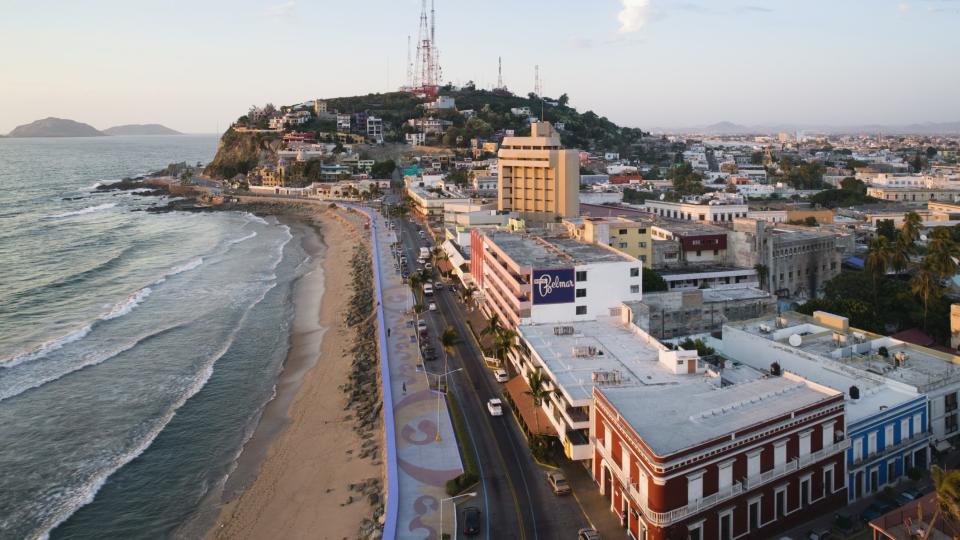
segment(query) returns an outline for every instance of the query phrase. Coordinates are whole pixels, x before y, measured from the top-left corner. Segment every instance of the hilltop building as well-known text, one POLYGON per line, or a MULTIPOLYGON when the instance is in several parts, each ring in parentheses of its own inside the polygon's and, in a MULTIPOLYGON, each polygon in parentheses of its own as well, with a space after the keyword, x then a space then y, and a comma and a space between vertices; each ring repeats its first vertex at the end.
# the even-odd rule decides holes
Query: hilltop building
POLYGON ((575 150, 562 148, 559 135, 548 122, 539 122, 531 125, 531 135, 526 137, 504 137, 498 152, 498 207, 500 211, 516 212, 527 222, 551 222, 560 218, 575 217, 579 215, 579 153, 575 150))

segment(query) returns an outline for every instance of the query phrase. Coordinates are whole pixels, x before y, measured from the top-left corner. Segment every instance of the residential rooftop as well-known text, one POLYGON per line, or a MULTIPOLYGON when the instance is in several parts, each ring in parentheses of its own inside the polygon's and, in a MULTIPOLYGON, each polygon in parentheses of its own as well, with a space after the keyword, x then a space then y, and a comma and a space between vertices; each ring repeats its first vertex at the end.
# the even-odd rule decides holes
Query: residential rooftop
POLYGON ((654 226, 664 229, 675 235, 686 236, 708 234, 726 234, 729 229, 706 222, 674 220, 661 218, 655 220, 654 226))
POLYGON ((920 392, 925 392, 960 380, 960 357, 862 330, 850 327, 846 318, 823 312, 815 312, 813 317, 794 312, 785 312, 779 316, 751 320, 726 325, 764 338, 781 347, 788 347, 816 358, 833 361, 838 370, 856 378, 865 378, 880 382, 888 380, 908 385, 920 392), (904 353, 903 362, 897 366, 899 353, 904 353), (887 356, 880 355, 881 347, 886 349, 887 356))
POLYGON ((484 234, 519 265, 537 268, 547 268, 609 262, 639 262, 635 259, 614 249, 590 243, 583 243, 569 237, 555 236, 543 236, 499 231, 495 232, 491 231, 484 234))
POLYGON ((641 396, 634 388, 613 387, 599 387, 598 391, 657 455, 666 456, 739 431, 768 422, 772 419, 831 399, 840 393, 807 382, 790 374, 779 377, 767 377, 720 388, 707 384, 697 384, 684 387, 681 393, 670 387, 646 388, 641 396))

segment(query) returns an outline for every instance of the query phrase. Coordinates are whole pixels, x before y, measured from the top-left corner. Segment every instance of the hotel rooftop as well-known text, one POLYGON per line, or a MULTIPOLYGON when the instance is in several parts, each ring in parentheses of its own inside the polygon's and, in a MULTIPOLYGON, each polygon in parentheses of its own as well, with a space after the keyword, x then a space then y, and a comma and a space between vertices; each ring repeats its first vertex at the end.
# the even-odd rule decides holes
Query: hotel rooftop
POLYGON ((634 388, 600 388, 599 392, 634 429, 657 455, 664 456, 758 425, 832 398, 840 393, 807 382, 798 377, 788 374, 780 377, 767 377, 720 388, 707 384, 688 385, 681 389, 664 387, 646 389, 640 397, 634 388))
POLYGON ((614 262, 638 262, 633 258, 612 249, 594 244, 584 243, 568 237, 554 237, 505 232, 484 232, 486 236, 519 265, 537 268, 565 267, 595 263, 614 262))
POLYGON ((770 377, 746 365, 729 365, 721 375, 698 359, 695 351, 672 351, 634 325, 612 317, 561 325, 522 325, 517 330, 540 360, 559 391, 567 395, 572 403, 590 400, 595 386, 659 454, 669 454, 819 402, 840 394, 792 376, 770 377), (696 373, 688 373, 688 362, 696 362, 696 373))
POLYGON ((921 393, 960 381, 960 357, 915 345, 892 338, 849 327, 846 318, 823 312, 815 312, 813 317, 793 312, 787 312, 779 316, 730 324, 728 326, 768 340, 777 346, 791 349, 815 359, 832 360, 831 369, 858 379, 867 378, 877 382, 891 381, 909 385, 921 393), (882 346, 886 349, 886 357, 879 354, 882 346))

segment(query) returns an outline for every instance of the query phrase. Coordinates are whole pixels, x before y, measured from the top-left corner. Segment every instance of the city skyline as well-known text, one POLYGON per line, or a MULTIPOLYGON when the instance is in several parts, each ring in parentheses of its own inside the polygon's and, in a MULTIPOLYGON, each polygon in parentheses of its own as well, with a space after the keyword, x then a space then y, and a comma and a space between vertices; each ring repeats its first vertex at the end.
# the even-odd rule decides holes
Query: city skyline
MULTIPOLYGON (((960 73, 950 69, 952 52, 960 49, 960 39, 950 29, 960 18, 960 2, 945 0, 835 4, 823 2, 699 3, 646 0, 608 1, 581 10, 575 2, 510 4, 500 1, 489 4, 490 24, 474 25, 475 9, 437 1, 437 37, 444 82, 492 87, 497 81, 497 57, 503 57, 504 83, 521 96, 534 89, 534 65, 539 65, 545 95, 568 94, 574 107, 593 111, 625 126, 680 128, 729 121, 741 124, 796 124, 830 126, 857 124, 904 124, 960 121, 960 104, 952 98, 960 87, 960 73)), ((158 122, 183 132, 220 132, 254 103, 289 104, 311 99, 397 90, 406 80, 407 35, 415 42, 420 2, 365 2, 368 16, 358 19, 355 5, 314 6, 301 2, 208 2, 178 11, 153 2, 135 8, 111 0, 81 7, 63 3, 58 8, 35 13, 27 2, 11 1, 0 27, 0 47, 23 52, 0 59, 5 99, 0 106, 0 134, 45 116, 70 118, 101 129, 118 124, 158 122), (329 24, 337 20, 353 20, 358 24, 329 24)))

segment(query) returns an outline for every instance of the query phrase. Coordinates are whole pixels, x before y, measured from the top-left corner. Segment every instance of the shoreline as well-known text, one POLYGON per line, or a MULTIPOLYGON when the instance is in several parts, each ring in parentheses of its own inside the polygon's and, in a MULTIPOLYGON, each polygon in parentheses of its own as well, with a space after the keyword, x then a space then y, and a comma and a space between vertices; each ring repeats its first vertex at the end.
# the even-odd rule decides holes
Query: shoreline
POLYGON ((264 408, 253 434, 237 456, 235 469, 225 481, 205 537, 214 539, 227 538, 316 537, 320 530, 323 538, 357 537, 363 518, 373 514, 373 507, 367 499, 368 489, 382 477, 382 463, 356 455, 365 441, 354 428, 355 409, 349 405, 344 389, 349 383, 353 331, 344 320, 350 300, 351 281, 350 260, 355 243, 363 242, 362 225, 357 218, 316 205, 276 204, 266 212, 314 231, 304 235, 303 243, 313 265, 293 286, 294 311, 288 355, 276 384, 276 395, 264 408))

